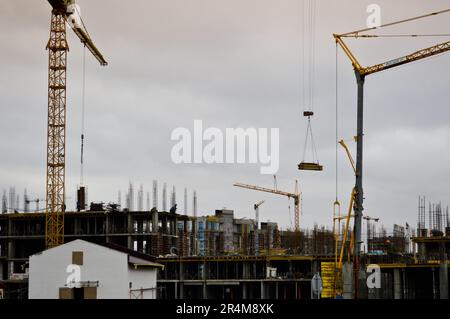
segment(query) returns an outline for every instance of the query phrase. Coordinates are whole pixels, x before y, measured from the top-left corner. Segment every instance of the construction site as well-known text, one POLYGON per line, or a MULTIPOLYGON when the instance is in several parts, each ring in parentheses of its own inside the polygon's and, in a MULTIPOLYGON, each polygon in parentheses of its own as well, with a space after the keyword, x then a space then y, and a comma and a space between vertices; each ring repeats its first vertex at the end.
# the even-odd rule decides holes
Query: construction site
MULTIPOLYGON (((166 267, 158 274, 158 298, 171 299, 183 298, 270 299, 312 299, 311 282, 314 274, 320 273, 324 284, 321 298, 333 298, 340 290, 346 298, 353 298, 355 289, 352 274, 352 256, 349 247, 339 257, 336 253, 336 245, 342 246, 341 235, 339 242, 335 240, 337 234, 326 228, 317 226, 308 230, 279 230, 277 223, 261 222, 257 229, 255 219, 236 219, 232 210, 222 209, 209 216, 182 215, 175 212, 118 209, 116 205, 91 204, 89 209, 76 212, 65 212, 65 240, 83 239, 95 243, 112 243, 152 256, 166 267), (335 265, 341 263, 342 269, 342 287, 335 282, 335 265)), ((388 234, 386 230, 368 222, 366 248, 361 255, 361 269, 375 263, 381 267, 382 289, 367 289, 366 282, 368 273, 361 271, 359 298, 383 299, 448 298, 448 257, 450 253, 450 226, 448 212, 443 213, 440 204, 430 204, 429 211, 425 211, 425 198, 420 198, 417 228, 409 229, 395 224, 393 233, 388 234), (426 215, 430 223, 425 223, 426 215)), ((28 274, 28 257, 45 249, 45 213, 35 212, 22 213, 6 212, 0 215, 0 269, 6 298, 26 298, 28 274)), ((346 233, 342 224, 341 234, 346 233)))
MULTIPOLYGON (((278 189, 276 175, 273 188, 237 182, 226 187, 259 194, 264 200, 251 204, 253 216, 244 218, 232 209, 199 210, 197 191, 192 191, 192 209, 188 207, 188 190, 184 187, 183 210, 174 185, 170 192, 165 182, 161 188, 154 179, 151 191, 145 193, 142 184, 137 191, 131 181, 124 197, 119 190, 117 199, 107 203, 88 199, 87 186, 84 182, 83 157, 85 139, 83 118, 81 138, 80 182, 77 186, 76 209, 67 210, 66 178, 66 120, 66 90, 68 45, 66 38, 66 27, 72 29, 84 48, 102 66, 109 65, 89 35, 73 1, 49 0, 46 4, 51 12, 50 35, 48 42, 48 95, 47 162, 45 198, 28 196, 26 188, 21 196, 13 186, 3 192, 0 217, 0 299, 28 299, 32 257, 77 240, 110 247, 129 254, 129 267, 157 269, 156 287, 135 289, 130 281, 129 296, 143 297, 145 289, 155 291, 155 299, 301 299, 449 299, 450 220, 447 202, 436 202, 419 195, 417 210, 408 212, 410 219, 402 224, 387 225, 383 220, 364 213, 363 172, 363 119, 365 79, 373 74, 449 52, 450 42, 444 42, 371 66, 362 66, 346 42, 350 38, 375 38, 379 30, 396 25, 450 14, 450 9, 341 34, 330 35, 330 39, 349 61, 341 62, 347 68, 353 68, 357 83, 356 134, 352 138, 356 145, 356 158, 336 130, 336 172, 338 155, 348 162, 354 178, 354 187, 349 193, 349 202, 340 202, 336 188, 336 198, 330 198, 330 212, 317 212, 327 216, 329 224, 304 226, 301 220, 304 199, 296 178, 292 191, 278 189), (277 211, 265 212, 265 218, 260 218, 259 208, 272 197, 287 198, 294 208, 292 227, 281 226, 276 219, 282 213, 277 211)), ((302 114, 307 123, 304 153, 311 151, 312 160, 304 159, 292 170, 292 174, 321 174, 325 167, 318 160, 312 129, 313 109, 305 107, 302 114)), ((302 43, 306 47, 314 45, 314 0, 309 0, 309 7, 309 40, 302 43)), ((83 265, 83 252, 72 251, 73 264, 83 265)), ((91 278, 88 282, 77 282, 81 287, 92 288, 91 278)), ((311 56, 302 60, 304 64, 314 64, 311 56)), ((303 74, 305 82, 313 82, 310 70, 310 76, 303 74)), ((410 194, 410 201, 417 201, 417 194, 410 194)), ((312 86, 302 90, 313 92, 312 86)), ((416 38, 420 35, 402 35, 416 38)), ((95 288, 102 286, 97 280, 95 288)), ((67 297, 59 291, 60 298, 67 297)))

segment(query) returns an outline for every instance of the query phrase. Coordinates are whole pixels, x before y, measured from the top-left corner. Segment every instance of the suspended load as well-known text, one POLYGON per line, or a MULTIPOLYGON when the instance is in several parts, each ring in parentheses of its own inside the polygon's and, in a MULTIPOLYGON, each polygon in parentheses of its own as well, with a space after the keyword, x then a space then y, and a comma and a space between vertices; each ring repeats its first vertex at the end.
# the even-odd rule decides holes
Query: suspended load
POLYGON ((303 155, 303 159, 298 166, 298 170, 313 171, 323 171, 323 166, 319 164, 316 147, 314 141, 311 123, 311 117, 315 113, 311 111, 304 111, 303 115, 308 118, 308 122, 305 142, 303 155), (310 151, 311 149, 311 161, 306 161, 306 155, 309 150, 308 145, 309 141, 311 145, 310 151))

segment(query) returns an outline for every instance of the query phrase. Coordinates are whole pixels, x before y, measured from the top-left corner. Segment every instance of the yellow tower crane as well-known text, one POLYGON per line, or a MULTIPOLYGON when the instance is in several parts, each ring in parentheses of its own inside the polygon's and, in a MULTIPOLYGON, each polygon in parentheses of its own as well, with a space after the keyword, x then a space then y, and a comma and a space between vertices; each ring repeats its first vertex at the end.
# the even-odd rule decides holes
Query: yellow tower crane
POLYGON ((280 195, 289 197, 294 199, 295 219, 295 231, 299 231, 300 229, 300 208, 301 194, 298 190, 298 182, 296 181, 295 185, 295 189, 294 193, 287 192, 278 190, 279 189, 271 189, 258 186, 250 185, 246 184, 238 183, 233 184, 233 186, 249 189, 264 192, 280 195))
MULTIPOLYGON (((363 211, 363 150, 363 114, 364 106, 363 102, 364 96, 364 86, 366 76, 403 65, 430 57, 450 51, 450 41, 444 42, 389 61, 366 67, 362 66, 346 44, 343 39, 347 37, 361 38, 366 37, 382 37, 379 35, 366 35, 361 33, 399 24, 450 12, 450 9, 448 9, 416 17, 386 24, 379 27, 368 28, 343 34, 333 34, 336 44, 340 46, 350 60, 354 69, 358 87, 357 100, 357 135, 356 139, 357 145, 357 151, 355 171, 355 229, 354 252, 356 256, 355 260, 356 262, 355 268, 356 270, 361 248, 361 231, 363 211)), ((412 37, 417 37, 420 35, 409 35, 412 37)))
POLYGON ((65 183, 65 164, 66 156, 65 152, 66 132, 66 88, 67 54, 69 49, 66 37, 66 22, 70 25, 77 36, 99 62, 102 66, 106 66, 107 62, 93 43, 81 19, 78 8, 73 0, 48 0, 52 8, 51 14, 50 37, 46 47, 49 51, 48 70, 48 109, 47 154, 46 199, 46 218, 45 243, 47 248, 58 246, 64 242, 65 183))

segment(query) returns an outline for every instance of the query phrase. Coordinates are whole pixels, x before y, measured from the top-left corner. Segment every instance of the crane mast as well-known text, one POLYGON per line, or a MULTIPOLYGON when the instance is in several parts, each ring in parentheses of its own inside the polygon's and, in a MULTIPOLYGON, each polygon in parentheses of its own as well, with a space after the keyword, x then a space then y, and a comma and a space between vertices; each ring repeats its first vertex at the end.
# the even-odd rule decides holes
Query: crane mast
POLYGON ((53 9, 51 17, 50 37, 47 47, 49 52, 48 97, 48 121, 47 144, 47 171, 46 194, 46 247, 53 247, 64 243, 65 180, 65 158, 66 122, 66 71, 68 46, 66 38, 66 22, 63 11, 53 9))
MULTIPOLYGON (((66 128, 66 96, 67 64, 67 54, 69 47, 67 42, 66 23, 71 14, 67 9, 75 1, 67 0, 48 0, 52 7, 50 31, 50 36, 46 48, 49 52, 48 59, 48 109, 47 142, 47 163, 46 186, 46 216, 45 243, 47 248, 58 246, 64 242, 64 213, 66 208, 65 201, 66 128)), ((79 37, 81 41, 94 55, 101 65, 107 65, 107 63, 93 43, 87 33, 79 26, 74 26, 75 34, 79 37)))

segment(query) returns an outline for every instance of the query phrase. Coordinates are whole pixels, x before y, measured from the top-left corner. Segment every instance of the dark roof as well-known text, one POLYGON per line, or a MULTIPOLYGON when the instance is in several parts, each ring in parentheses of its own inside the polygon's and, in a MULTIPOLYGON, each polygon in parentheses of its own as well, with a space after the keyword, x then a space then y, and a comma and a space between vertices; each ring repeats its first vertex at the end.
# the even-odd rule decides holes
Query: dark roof
POLYGON ((112 243, 100 243, 99 245, 118 251, 122 252, 134 257, 146 260, 151 262, 155 262, 156 261, 156 257, 146 254, 133 250, 123 246, 112 243))

